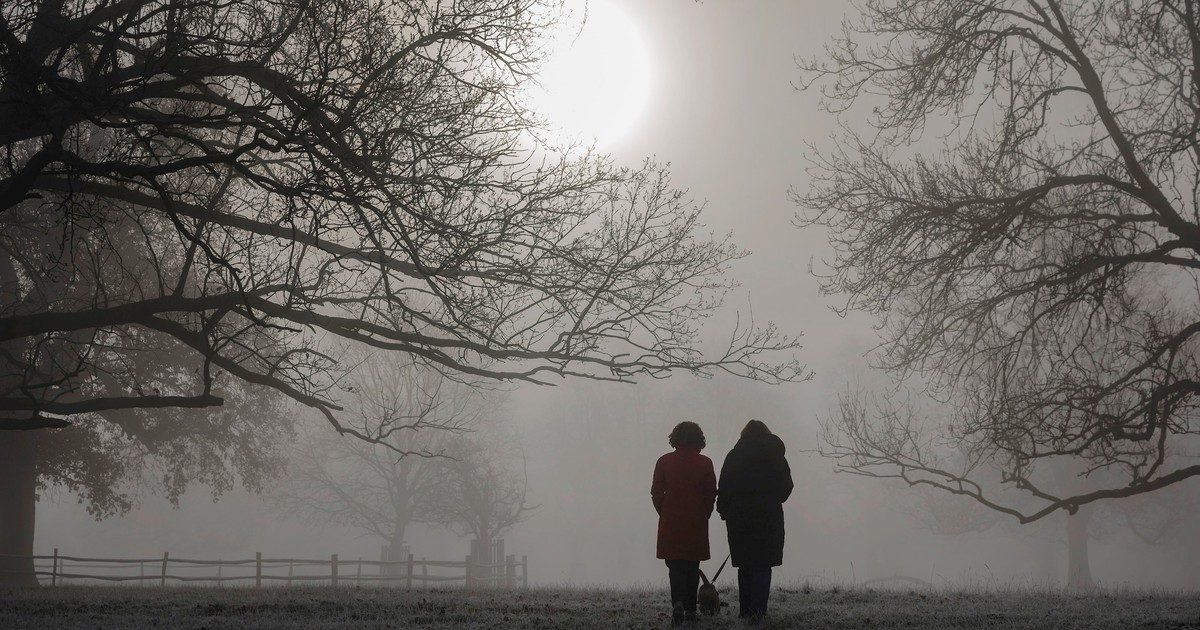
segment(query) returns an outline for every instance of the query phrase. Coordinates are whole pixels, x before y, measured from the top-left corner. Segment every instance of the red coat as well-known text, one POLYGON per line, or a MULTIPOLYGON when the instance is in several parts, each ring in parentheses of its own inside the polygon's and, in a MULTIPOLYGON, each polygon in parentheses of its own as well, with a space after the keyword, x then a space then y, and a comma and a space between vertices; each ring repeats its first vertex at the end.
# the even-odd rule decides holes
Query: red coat
POLYGON ((708 521, 712 513, 717 492, 715 472, 711 460, 693 448, 680 448, 659 458, 655 467, 651 491, 653 503, 659 514, 657 545, 657 555, 659 559, 700 561, 710 559, 708 521))

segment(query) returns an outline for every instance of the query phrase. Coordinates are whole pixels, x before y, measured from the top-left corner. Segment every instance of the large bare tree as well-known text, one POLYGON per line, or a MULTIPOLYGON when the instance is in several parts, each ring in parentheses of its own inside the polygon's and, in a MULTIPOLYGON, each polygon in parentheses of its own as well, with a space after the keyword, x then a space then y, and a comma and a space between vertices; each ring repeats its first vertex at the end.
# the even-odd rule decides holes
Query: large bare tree
MULTIPOLYGON (((805 373, 794 361, 763 362, 762 353, 796 347, 772 328, 741 327, 715 356, 700 353, 698 322, 716 309, 731 282, 724 271, 743 251, 701 231, 698 208, 655 164, 632 170, 613 167, 599 156, 558 153, 527 132, 535 123, 516 97, 538 62, 540 35, 557 17, 557 3, 537 0, 17 0, 0 4, 0 348, 0 427, 5 431, 4 477, 24 480, 5 497, 32 502, 37 433, 109 411, 220 407, 225 378, 268 387, 318 411, 340 432, 383 444, 407 425, 357 426, 341 412, 335 394, 341 376, 334 340, 413 356, 452 375, 546 382, 565 376, 626 380, 678 371, 727 371, 762 380, 791 380, 805 373), (149 369, 133 358, 164 351, 173 361, 149 369)), ((4 550, 28 554, 25 543, 4 550)))
POLYGON ((810 188, 796 193, 800 224, 825 228, 836 250, 823 289, 849 298, 845 306, 879 316, 882 339, 875 361, 903 382, 925 389, 943 407, 892 395, 848 398, 828 424, 826 452, 847 472, 892 478, 968 496, 1025 524, 1064 510, 1073 514, 1096 501, 1151 493, 1200 473, 1193 455, 1198 431, 1200 264, 1200 24, 1193 0, 866 0, 824 57, 805 62, 806 85, 818 84, 844 124, 831 150, 817 150, 810 188))

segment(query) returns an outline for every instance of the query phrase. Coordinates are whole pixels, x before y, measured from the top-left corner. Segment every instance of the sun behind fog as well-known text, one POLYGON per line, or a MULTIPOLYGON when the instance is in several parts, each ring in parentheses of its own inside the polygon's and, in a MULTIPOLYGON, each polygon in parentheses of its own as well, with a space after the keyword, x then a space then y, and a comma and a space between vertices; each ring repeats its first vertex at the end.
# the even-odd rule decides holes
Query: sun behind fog
POLYGON ((630 132, 640 117, 648 101, 651 83, 650 58, 637 25, 618 5, 604 0, 589 0, 556 36, 538 81, 540 85, 532 87, 530 96, 533 109, 547 118, 552 130, 561 134, 564 140, 581 140, 602 147, 612 145, 630 132))

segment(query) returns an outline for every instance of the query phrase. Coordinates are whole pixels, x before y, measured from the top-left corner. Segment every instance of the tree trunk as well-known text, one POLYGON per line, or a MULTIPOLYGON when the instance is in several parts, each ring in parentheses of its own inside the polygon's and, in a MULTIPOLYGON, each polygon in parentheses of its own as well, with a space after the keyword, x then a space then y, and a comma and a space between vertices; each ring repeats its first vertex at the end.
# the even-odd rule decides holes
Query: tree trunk
MULTIPOLYGON (((24 431, 0 431, 0 556, 11 555, 33 556, 36 497, 36 447, 38 430, 24 431)), ((38 586, 37 577, 33 574, 34 564, 31 558, 24 559, 0 557, 0 584, 8 586, 38 586)))
MULTIPOLYGON (((401 524, 396 524, 388 544, 389 556, 386 560, 393 561, 402 561, 407 560, 407 554, 404 550, 405 530, 405 526, 401 524)), ((392 575, 404 575, 407 569, 402 569, 397 566, 394 565, 387 567, 387 574, 392 575)))
POLYGON ((1088 527, 1093 514, 1092 509, 1087 506, 1083 506, 1075 514, 1067 516, 1068 568, 1067 585, 1069 589, 1087 590, 1095 587, 1090 568, 1088 542, 1088 527))
POLYGON ((1186 565, 1188 569, 1186 585, 1189 590, 1194 591, 1200 590, 1200 537, 1193 536, 1190 540, 1186 541, 1187 548, 1186 559, 1187 557, 1186 565))

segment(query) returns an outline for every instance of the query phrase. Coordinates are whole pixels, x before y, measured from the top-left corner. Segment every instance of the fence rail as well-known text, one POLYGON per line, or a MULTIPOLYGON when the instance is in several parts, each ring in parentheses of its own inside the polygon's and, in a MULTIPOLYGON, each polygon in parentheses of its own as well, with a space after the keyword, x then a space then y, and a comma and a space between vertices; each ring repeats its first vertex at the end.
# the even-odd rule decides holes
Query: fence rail
POLYGON ((217 584, 252 582, 255 587, 261 587, 266 583, 327 583, 334 586, 345 583, 412 587, 420 585, 460 583, 469 588, 490 587, 512 588, 528 586, 528 556, 507 555, 502 562, 476 562, 470 557, 463 561, 417 559, 411 554, 404 560, 340 559, 336 553, 328 559, 296 558, 263 558, 260 551, 254 558, 229 560, 215 559, 173 558, 166 551, 159 557, 133 558, 110 558, 60 555, 57 548, 52 555, 0 555, 3 560, 30 560, 34 570, 0 570, 0 575, 33 575, 52 586, 70 581, 135 582, 207 582, 217 584), (210 573, 197 575, 179 571, 206 570, 210 573), (84 572, 85 569, 106 570, 102 573, 84 572), (129 574, 136 567, 138 574, 129 574))

